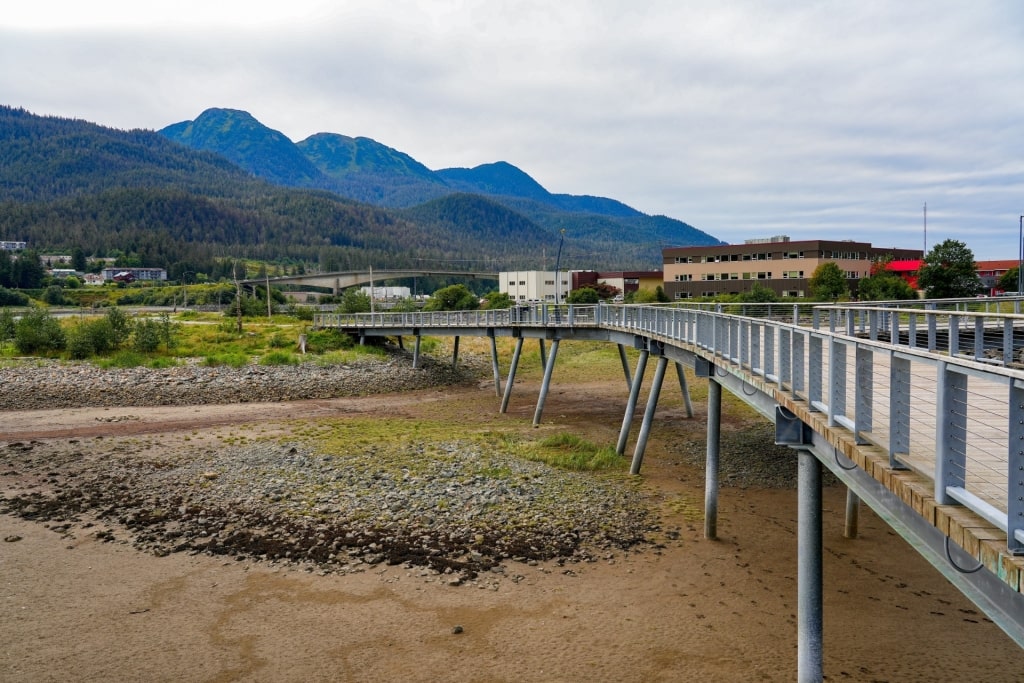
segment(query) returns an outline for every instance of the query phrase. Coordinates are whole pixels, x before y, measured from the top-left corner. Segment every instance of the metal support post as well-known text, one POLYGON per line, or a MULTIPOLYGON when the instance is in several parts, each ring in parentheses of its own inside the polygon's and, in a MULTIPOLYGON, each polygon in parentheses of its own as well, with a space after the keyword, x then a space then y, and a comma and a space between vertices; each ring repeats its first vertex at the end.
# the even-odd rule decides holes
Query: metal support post
POLYGON ((625 348, 622 344, 617 344, 618 351, 628 389, 632 387, 632 380, 625 348))
POLYGON ((649 353, 646 349, 640 351, 635 372, 633 376, 629 397, 618 440, 616 450, 617 455, 623 455, 634 415, 645 371, 649 353))
POLYGON ((645 450, 661 389, 668 361, 667 357, 660 355, 658 361, 645 412, 639 436, 635 449, 631 467, 631 474, 638 474, 643 460, 645 450))
POLYGON ((706 453, 705 494, 705 510, 704 533, 706 539, 717 539, 717 524, 720 458, 721 410, 722 386, 713 379, 709 379, 708 386, 707 446, 706 453))
POLYGON ((823 678, 823 596, 821 464, 811 452, 801 449, 798 454, 798 682, 820 682, 823 678))
POLYGON ((853 539, 857 538, 859 525, 859 514, 860 498, 848 487, 846 499, 845 521, 844 538, 853 539))
POLYGON ((506 413, 513 386, 517 369, 521 354, 524 341, 522 337, 517 337, 510 365, 508 377, 500 408, 500 413, 506 413))
POLYGON ((493 375, 495 384, 496 396, 500 397, 502 394, 501 388, 500 373, 496 340, 495 336, 492 334, 490 338, 491 355, 493 375))
POLYGON ((688 388, 687 380, 686 380, 683 367, 681 363, 676 362, 675 366, 685 407, 686 415, 689 419, 693 417, 693 411, 691 397, 688 388))
POLYGON ((419 361, 422 335, 417 334, 415 338, 412 367, 415 369, 419 369, 419 361))
POLYGON ((547 360, 544 338, 540 338, 538 341, 539 343, 539 347, 540 359, 542 367, 546 366, 547 360))
POLYGON ((559 339, 553 339, 551 347, 551 351, 546 362, 542 384, 533 422, 533 427, 538 427, 540 424, 544 406, 550 386, 551 377, 557 354, 559 343, 559 339))
POLYGON ((457 366, 460 338, 459 336, 455 336, 454 339, 453 353, 452 362, 452 367, 454 370, 457 366))

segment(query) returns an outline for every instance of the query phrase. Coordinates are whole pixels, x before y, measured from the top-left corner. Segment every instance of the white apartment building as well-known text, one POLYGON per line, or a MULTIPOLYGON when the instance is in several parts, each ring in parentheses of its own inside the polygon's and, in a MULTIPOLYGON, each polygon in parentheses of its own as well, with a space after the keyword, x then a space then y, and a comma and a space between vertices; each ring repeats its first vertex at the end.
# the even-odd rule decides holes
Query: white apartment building
POLYGON ((564 302, 570 291, 571 280, 569 271, 560 271, 557 279, 555 271, 504 271, 499 274, 499 292, 508 294, 513 301, 520 302, 546 302, 557 303, 564 302))

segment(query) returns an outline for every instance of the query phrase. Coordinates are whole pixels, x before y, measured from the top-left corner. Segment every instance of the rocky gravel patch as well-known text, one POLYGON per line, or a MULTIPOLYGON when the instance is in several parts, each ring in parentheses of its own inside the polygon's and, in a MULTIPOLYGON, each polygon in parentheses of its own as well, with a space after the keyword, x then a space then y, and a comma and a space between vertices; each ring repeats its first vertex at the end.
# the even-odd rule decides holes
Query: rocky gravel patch
POLYGON ((407 358, 394 355, 384 359, 369 357, 349 364, 324 366, 311 361, 292 366, 209 367, 191 363, 164 369, 143 368, 103 369, 86 362, 37 361, 0 368, 0 410, 23 410, 73 407, 168 406, 261 402, 353 396, 403 391, 468 382, 479 374, 471 359, 461 359, 459 368, 427 358, 420 369, 413 369, 407 358))
POLYGON ((79 441, 12 443, 0 446, 0 511, 43 523, 71 539, 87 533, 105 542, 124 542, 159 556, 180 552, 228 557, 243 561, 293 565, 327 574, 365 571, 376 565, 402 565, 447 586, 469 582, 496 589, 502 578, 519 579, 509 562, 536 563, 552 560, 560 564, 613 558, 615 554, 647 543, 647 534, 656 528, 639 492, 621 476, 606 477, 561 471, 470 443, 414 444, 385 458, 376 447, 344 453, 323 453, 303 443, 271 440, 244 445, 185 445, 153 450, 132 439, 93 439, 79 441))

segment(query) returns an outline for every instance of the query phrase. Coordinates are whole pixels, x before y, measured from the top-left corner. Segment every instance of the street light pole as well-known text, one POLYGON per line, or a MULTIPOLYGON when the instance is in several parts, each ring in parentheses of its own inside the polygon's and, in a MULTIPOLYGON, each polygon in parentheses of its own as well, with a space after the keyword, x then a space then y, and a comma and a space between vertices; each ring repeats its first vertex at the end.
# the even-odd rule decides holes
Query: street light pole
POLYGON ((555 303, 560 304, 560 259, 564 240, 565 230, 564 228, 560 230, 560 241, 556 259, 555 279, 556 291, 555 303))
POLYGON ((1024 273, 1022 273, 1022 262, 1024 262, 1024 215, 1020 215, 1019 236, 1018 270, 1017 285, 1017 295, 1020 296, 1024 287, 1024 273))

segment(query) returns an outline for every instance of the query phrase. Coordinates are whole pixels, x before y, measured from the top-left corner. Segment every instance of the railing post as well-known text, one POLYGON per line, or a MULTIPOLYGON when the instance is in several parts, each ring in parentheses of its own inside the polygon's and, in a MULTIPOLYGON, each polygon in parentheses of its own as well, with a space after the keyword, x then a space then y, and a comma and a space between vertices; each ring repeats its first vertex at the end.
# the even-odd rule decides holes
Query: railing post
POLYGON ((823 402, 823 338, 813 334, 809 337, 808 374, 808 405, 811 410, 821 410, 817 407, 823 402))
POLYGON ((751 371, 756 374, 763 372, 763 367, 761 351, 761 335, 762 327, 761 323, 752 321, 750 327, 750 332, 751 338, 750 342, 751 348, 751 357, 750 359, 751 371))
POLYGON ((828 426, 836 426, 836 416, 845 417, 846 413, 846 345, 833 338, 829 340, 829 379, 828 426))
POLYGON ((937 344, 936 338, 937 318, 936 308, 934 303, 928 303, 926 306, 926 315, 928 351, 935 353, 937 344))
POLYGON ((797 397, 800 392, 804 391, 806 378, 805 369, 805 334, 800 330, 794 330, 792 340, 792 396, 797 397))
POLYGON ((947 487, 963 487, 965 483, 967 422, 966 408, 967 392, 967 375, 954 371, 948 362, 942 361, 938 363, 937 376, 936 455, 934 481, 936 502, 941 505, 953 504, 954 499, 947 494, 947 487))
POLYGON ((780 389, 786 384, 791 383, 792 375, 792 345, 793 331, 789 328, 783 327, 779 327, 779 373, 778 382, 780 389))
POLYGON ((1017 532, 1024 532, 1024 384, 1019 380, 1011 380, 1009 389, 1008 470, 1007 513, 1007 534, 1008 550, 1015 555, 1024 554, 1024 544, 1017 537, 1017 532))
POLYGON ((1008 366, 1014 361, 1013 334, 1013 318, 1003 318, 1003 333, 1002 356, 1004 365, 1008 366))
POLYGON ((911 384, 911 372, 910 361, 891 352, 890 362, 889 465, 895 469, 906 469, 905 465, 900 461, 900 456, 909 456, 910 446, 911 384))
POLYGON ((860 435, 864 433, 871 433, 873 429, 873 351, 869 348, 857 346, 855 352, 855 392, 854 435, 856 444, 865 444, 869 441, 860 435))
POLYGON ((974 356, 975 360, 981 360, 984 356, 984 323, 985 319, 981 316, 975 316, 974 323, 974 356))
POLYGON ((959 330, 960 316, 951 312, 949 316, 948 335, 949 333, 948 352, 950 357, 954 357, 959 354, 960 347, 959 330))
POLYGON ((764 376, 766 380, 770 378, 774 381, 779 381, 776 375, 775 340, 776 327, 765 322, 764 329, 764 376))

